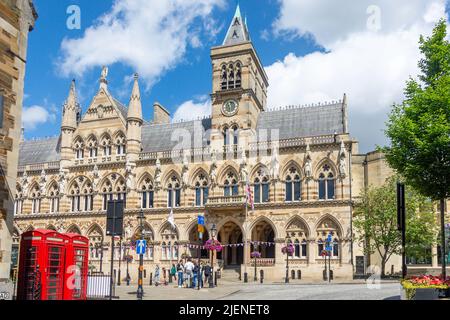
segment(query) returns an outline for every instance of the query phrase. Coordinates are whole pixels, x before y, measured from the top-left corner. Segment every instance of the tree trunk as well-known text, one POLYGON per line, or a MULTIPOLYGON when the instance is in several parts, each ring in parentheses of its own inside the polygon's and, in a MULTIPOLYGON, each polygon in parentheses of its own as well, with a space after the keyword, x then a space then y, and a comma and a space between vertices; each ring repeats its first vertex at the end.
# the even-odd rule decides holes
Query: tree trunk
POLYGON ((446 246, 445 231, 445 200, 443 197, 440 201, 441 229, 441 255, 442 275, 443 279, 446 279, 446 251, 445 244, 446 246))
POLYGON ((385 270, 386 262, 387 262, 385 257, 382 257, 381 264, 381 277, 385 277, 385 270))

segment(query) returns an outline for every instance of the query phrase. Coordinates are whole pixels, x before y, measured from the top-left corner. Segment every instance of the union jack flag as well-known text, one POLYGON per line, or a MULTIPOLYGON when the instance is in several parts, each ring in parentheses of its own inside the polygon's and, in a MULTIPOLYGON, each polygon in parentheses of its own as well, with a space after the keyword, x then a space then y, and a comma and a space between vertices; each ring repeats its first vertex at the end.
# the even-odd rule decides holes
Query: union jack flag
POLYGON ((250 184, 249 183, 247 179, 245 190, 246 194, 246 205, 250 204, 252 211, 254 211, 254 204, 253 197, 250 184))

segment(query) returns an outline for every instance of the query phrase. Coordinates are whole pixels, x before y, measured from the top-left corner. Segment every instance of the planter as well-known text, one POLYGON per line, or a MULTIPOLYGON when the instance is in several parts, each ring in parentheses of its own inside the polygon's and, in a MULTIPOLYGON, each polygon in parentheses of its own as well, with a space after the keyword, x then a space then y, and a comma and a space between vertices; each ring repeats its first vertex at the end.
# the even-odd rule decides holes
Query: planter
POLYGON ((442 289, 428 288, 407 288, 409 289, 402 288, 401 297, 402 300, 439 300, 440 298, 442 289))

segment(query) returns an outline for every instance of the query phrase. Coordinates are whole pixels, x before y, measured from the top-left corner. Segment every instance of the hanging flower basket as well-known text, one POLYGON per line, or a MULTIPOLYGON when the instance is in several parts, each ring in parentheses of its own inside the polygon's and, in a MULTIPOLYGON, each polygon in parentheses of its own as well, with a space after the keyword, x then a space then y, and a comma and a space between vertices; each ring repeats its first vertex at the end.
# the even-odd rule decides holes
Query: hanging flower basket
POLYGON ((331 252, 330 252, 326 250, 322 250, 321 255, 322 257, 326 257, 330 255, 331 252))
POLYGON ((283 247, 282 248, 282 253, 285 254, 287 253, 289 256, 292 256, 295 251, 295 248, 293 244, 289 244, 283 247))
POLYGON ((222 247, 221 243, 217 240, 214 240, 210 239, 206 241, 205 246, 206 250, 220 252, 222 251, 222 247))
POLYGON ((261 253, 256 251, 255 251, 251 253, 251 258, 261 258, 261 253))

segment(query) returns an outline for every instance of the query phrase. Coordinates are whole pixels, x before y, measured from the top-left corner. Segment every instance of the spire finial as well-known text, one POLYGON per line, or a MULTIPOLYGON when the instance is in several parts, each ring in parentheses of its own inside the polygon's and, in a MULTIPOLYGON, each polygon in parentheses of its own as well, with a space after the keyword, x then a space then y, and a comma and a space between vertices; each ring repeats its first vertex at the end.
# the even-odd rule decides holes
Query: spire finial
POLYGON ((101 74, 100 83, 100 88, 107 90, 107 86, 108 82, 107 80, 108 72, 108 67, 104 66, 103 66, 101 74))

